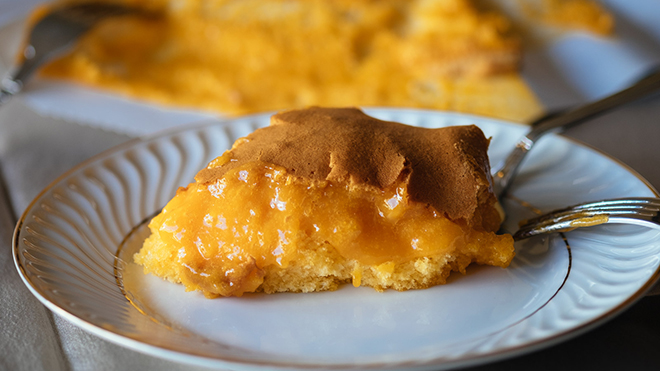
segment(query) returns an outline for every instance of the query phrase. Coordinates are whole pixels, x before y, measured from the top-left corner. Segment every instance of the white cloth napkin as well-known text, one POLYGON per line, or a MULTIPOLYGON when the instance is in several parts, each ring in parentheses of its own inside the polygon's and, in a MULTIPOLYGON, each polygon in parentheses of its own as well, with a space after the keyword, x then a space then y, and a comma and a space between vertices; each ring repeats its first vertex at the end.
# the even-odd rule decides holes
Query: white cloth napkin
POLYGON ((23 284, 16 272, 11 254, 10 241, 15 222, 10 212, 10 206, 5 194, 4 184, 0 183, 0 238, 1 243, 0 266, 0 351, 2 355, 1 367, 8 370, 64 370, 66 362, 61 351, 59 339, 53 328, 53 315, 43 306, 36 299, 23 284), (34 328, 44 329, 41 331, 33 331, 34 328), (33 357, 36 353, 40 357, 33 357))

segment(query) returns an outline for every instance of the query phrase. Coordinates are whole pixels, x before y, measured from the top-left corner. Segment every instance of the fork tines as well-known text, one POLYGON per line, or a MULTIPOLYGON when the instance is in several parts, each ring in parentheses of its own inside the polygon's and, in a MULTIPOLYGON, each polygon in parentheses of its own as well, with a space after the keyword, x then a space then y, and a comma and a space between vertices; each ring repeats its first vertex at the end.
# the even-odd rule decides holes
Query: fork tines
POLYGON ((539 217, 526 221, 514 235, 514 239, 518 240, 545 233, 568 231, 580 227, 592 226, 607 223, 626 223, 650 225, 656 227, 660 222, 660 198, 627 198, 625 199, 614 199, 585 203, 554 211, 539 217))
POLYGON ((562 217, 578 214, 583 215, 597 215, 606 213, 611 214, 633 214, 652 215, 660 211, 660 199, 656 198, 626 198, 624 199, 615 199, 605 200, 576 205, 561 209, 555 210, 542 216, 529 220, 529 222, 539 222, 551 219, 558 219, 562 217))

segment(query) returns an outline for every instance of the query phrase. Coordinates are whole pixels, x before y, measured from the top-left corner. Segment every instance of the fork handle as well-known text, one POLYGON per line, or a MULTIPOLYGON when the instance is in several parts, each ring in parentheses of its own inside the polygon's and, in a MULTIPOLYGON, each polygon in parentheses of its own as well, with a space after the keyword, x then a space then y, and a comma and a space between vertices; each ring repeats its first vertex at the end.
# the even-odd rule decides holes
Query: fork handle
POLYGON ((538 140, 544 133, 562 131, 618 107, 644 97, 656 91, 660 88, 660 69, 656 68, 654 71, 648 74, 629 87, 621 91, 596 101, 570 110, 565 113, 547 118, 543 118, 532 123, 532 130, 525 136, 534 141, 538 140))
POLYGON ((0 82, 0 106, 8 102, 11 98, 22 90, 25 82, 32 74, 35 70, 40 62, 34 58, 26 58, 16 72, 4 78, 0 82))
POLYGON ((19 83, 14 85, 15 81, 7 78, 8 79, 4 79, 0 85, 0 106, 6 103, 17 93, 21 90, 22 84, 19 83))
POLYGON ((538 140, 547 133, 559 132, 582 123, 608 111, 646 96, 660 89, 660 69, 656 69, 628 88, 599 100, 558 114, 545 116, 531 123, 532 128, 516 145, 513 151, 505 160, 502 166, 494 170, 494 190, 499 199, 507 192, 511 182, 524 158, 538 140))

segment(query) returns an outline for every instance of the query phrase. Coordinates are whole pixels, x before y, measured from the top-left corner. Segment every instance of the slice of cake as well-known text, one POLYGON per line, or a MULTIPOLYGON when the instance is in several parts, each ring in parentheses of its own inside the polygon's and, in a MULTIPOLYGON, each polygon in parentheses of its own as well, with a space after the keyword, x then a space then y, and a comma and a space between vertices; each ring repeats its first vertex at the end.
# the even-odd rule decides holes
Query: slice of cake
POLYGON ((431 129, 419 128, 375 119, 354 108, 311 108, 274 114, 269 126, 238 140, 231 149, 199 172, 193 184, 181 189, 149 226, 152 233, 134 259, 145 271, 184 285, 187 290, 200 290, 207 296, 240 296, 247 292, 306 292, 336 289, 341 283, 370 286, 380 291, 390 288, 398 290, 419 289, 445 283, 451 271, 464 271, 471 262, 507 267, 514 255, 512 236, 495 234, 502 222, 492 190, 487 150, 489 141, 475 125, 431 129))

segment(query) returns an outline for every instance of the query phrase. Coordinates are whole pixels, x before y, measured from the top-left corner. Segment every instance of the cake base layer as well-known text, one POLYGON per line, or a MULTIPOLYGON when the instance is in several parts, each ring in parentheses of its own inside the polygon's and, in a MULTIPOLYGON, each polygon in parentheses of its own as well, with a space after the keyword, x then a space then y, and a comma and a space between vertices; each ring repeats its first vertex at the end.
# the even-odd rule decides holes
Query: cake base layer
MULTIPOLYGON (((298 247, 296 259, 286 267, 271 265, 263 269, 263 281, 253 292, 264 292, 269 294, 281 292, 301 292, 332 291, 338 289, 340 285, 352 283, 354 287, 365 286, 372 287, 378 291, 389 289, 401 291, 416 289, 423 289, 438 285, 445 284, 451 272, 466 273, 466 268, 473 263, 506 267, 510 260, 510 251, 506 250, 501 254, 492 254, 484 256, 484 249, 477 246, 466 249, 459 254, 418 258, 399 264, 390 262, 379 265, 362 264, 358 261, 345 259, 329 244, 317 245, 312 244, 298 247)), ((172 264, 171 251, 161 240, 153 239, 146 244, 142 253, 136 256, 136 261, 144 266, 146 271, 167 279, 174 283, 182 283, 177 264, 172 264)), ((205 296, 213 298, 221 295, 204 291, 205 296)))

